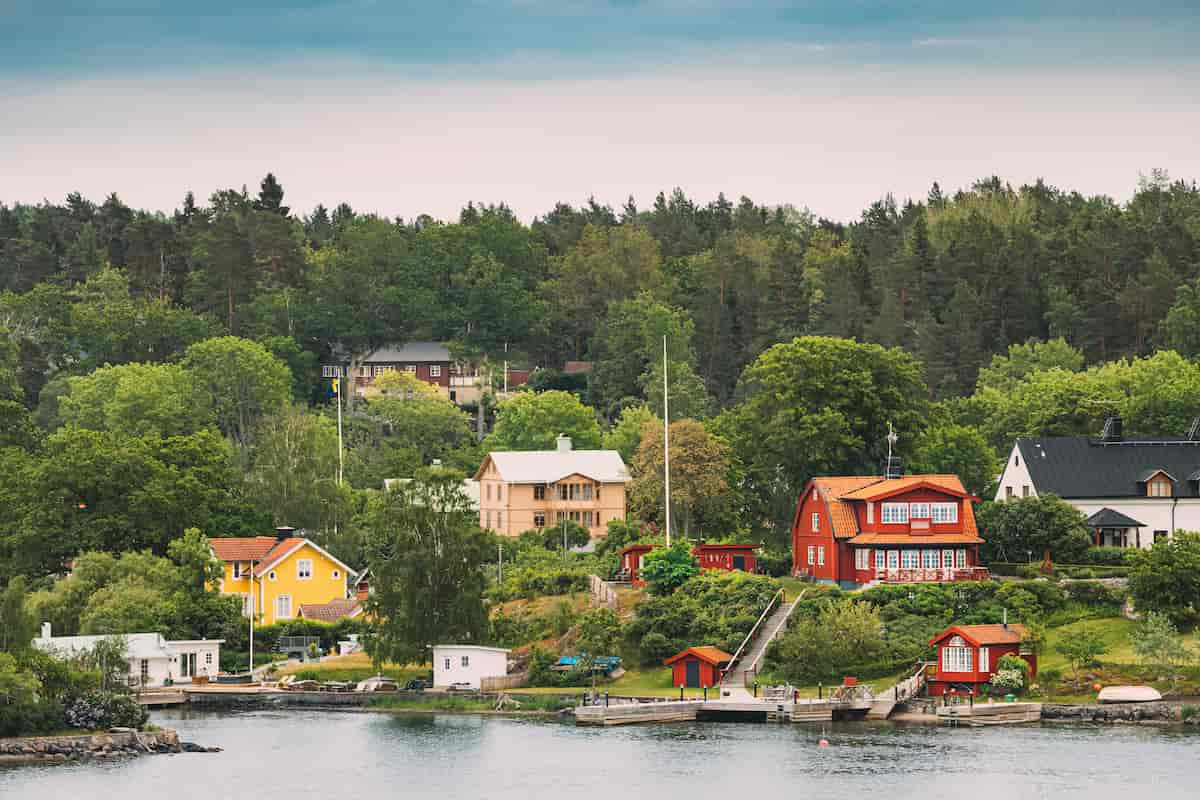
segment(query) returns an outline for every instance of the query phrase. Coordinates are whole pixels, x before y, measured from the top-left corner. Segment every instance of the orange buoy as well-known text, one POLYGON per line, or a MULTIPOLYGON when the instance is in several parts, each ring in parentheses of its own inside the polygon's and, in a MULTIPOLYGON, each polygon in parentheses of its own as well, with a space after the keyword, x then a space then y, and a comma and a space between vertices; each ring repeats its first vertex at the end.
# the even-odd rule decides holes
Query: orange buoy
POLYGON ((1103 688, 1101 684, 1098 682, 1093 685, 1094 690, 1098 692, 1103 688))

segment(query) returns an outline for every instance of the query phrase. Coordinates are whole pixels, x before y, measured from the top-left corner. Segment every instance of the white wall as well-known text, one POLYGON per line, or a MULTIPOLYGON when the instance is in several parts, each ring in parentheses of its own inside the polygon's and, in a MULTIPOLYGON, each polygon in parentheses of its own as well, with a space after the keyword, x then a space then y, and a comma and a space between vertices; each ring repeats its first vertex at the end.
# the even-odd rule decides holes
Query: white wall
POLYGON ((1140 544, 1130 532, 1130 547, 1139 544, 1144 550, 1153 546, 1155 530, 1166 531, 1168 536, 1176 529, 1194 531, 1200 530, 1200 498, 1134 498, 1063 499, 1089 517, 1103 508, 1110 508, 1146 525, 1140 531, 1140 544))
POLYGON ((999 482, 994 500, 1001 501, 1007 498, 1010 490, 1012 498, 1019 498, 1025 496, 1037 496, 1034 484, 1024 459, 1021 455, 1018 446, 1014 443, 999 482))
POLYGON ((195 675, 215 678, 219 671, 219 660, 220 640, 206 640, 186 641, 166 641, 167 649, 171 656, 170 666, 173 679, 177 682, 190 682, 192 676, 182 677, 182 665, 180 661, 180 654, 196 653, 195 675))
POLYGON ((507 674, 508 651, 502 649, 466 646, 434 646, 434 687, 444 687, 456 683, 467 683, 477 690, 483 677, 501 677, 507 674), (467 665, 463 666, 462 659, 467 658, 467 665))

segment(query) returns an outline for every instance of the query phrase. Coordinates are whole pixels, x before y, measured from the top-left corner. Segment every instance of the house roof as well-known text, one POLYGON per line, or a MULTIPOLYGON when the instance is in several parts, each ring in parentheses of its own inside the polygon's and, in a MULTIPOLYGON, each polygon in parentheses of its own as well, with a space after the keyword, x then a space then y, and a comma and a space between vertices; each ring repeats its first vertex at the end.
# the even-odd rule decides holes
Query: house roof
POLYGON ((587 372, 591 371, 594 362, 588 361, 576 361, 566 361, 563 368, 563 372, 567 374, 574 374, 587 372))
POLYGON ((498 652, 507 654, 511 652, 510 649, 476 645, 454 644, 440 644, 433 647, 435 651, 443 649, 466 650, 493 652, 498 652))
POLYGON ((975 646, 984 646, 996 644, 1020 644, 1026 631, 1025 626, 1018 624, 1011 624, 1006 626, 1001 624, 984 624, 978 625, 951 626, 929 640, 930 646, 954 635, 959 635, 975 646))
POLYGON ((261 561, 275 546, 279 542, 275 536, 258 536, 256 537, 243 537, 215 538, 210 540, 210 545, 217 558, 226 562, 238 562, 261 561))
POLYGON ((448 348, 442 343, 427 341, 425 342, 410 342, 400 346, 392 345, 379 348, 373 351, 362 359, 362 363, 367 364, 372 363, 415 362, 448 362, 452 361, 448 348))
POLYGON ((1087 526, 1093 528, 1138 528, 1145 527, 1144 523, 1137 521, 1118 511, 1105 507, 1090 516, 1086 521, 1087 526))
POLYGON ((962 533, 863 533, 852 538, 849 543, 856 546, 875 545, 966 545, 981 544, 984 540, 974 534, 962 533))
POLYGON ((323 604, 301 604, 299 610, 299 616, 307 619, 332 623, 347 617, 357 616, 361 611, 361 606, 358 600, 354 598, 348 599, 335 599, 323 604))
POLYGON ((727 663, 732 659, 731 655, 714 646, 695 646, 686 649, 664 660, 664 665, 669 666, 689 656, 693 656, 715 666, 719 666, 723 663, 727 663))
POLYGON ((614 450, 548 450, 544 451, 494 451, 488 454, 474 477, 480 480, 489 461, 494 464, 504 482, 522 484, 552 483, 576 473, 602 483, 625 483, 631 479, 627 468, 619 453, 614 450))
POLYGON ((1038 494, 1051 493, 1064 498, 1106 498, 1145 496, 1144 481, 1159 470, 1170 476, 1188 476, 1182 482, 1172 477, 1174 497, 1198 497, 1196 482, 1200 475, 1200 441, 1172 440, 1131 440, 1119 442, 1104 442, 1086 437, 1055 437, 1033 438, 1020 437, 1015 445, 1023 458, 1038 494))
POLYGON ((345 576, 354 573, 353 569, 307 538, 301 537, 291 537, 278 542, 254 569, 256 575, 261 576, 277 565, 294 552, 306 546, 316 550, 343 569, 345 576))
MULTIPOLYGON (((889 479, 883 476, 842 476, 813 478, 811 483, 827 504, 835 538, 848 539, 859 535, 859 528, 852 501, 867 501, 918 488, 923 486, 946 492, 958 497, 972 499, 956 475, 931 474, 927 475, 915 475, 889 479)), ((972 540, 955 543, 979 543, 974 510, 970 503, 963 503, 960 521, 963 534, 972 540)), ((917 534, 912 537, 904 535, 895 543, 910 543, 916 538, 933 543, 932 535, 917 534)))
POLYGON ((660 545, 654 544, 632 544, 618 551, 618 555, 624 555, 628 553, 643 552, 641 553, 649 552, 660 545))
MULTIPOLYGON (((77 636, 62 636, 34 639, 33 645, 46 652, 53 652, 63 656, 72 657, 91 651, 100 642, 112 638, 112 635, 81 635, 77 636)), ((127 657, 133 659, 169 658, 171 654, 167 647, 167 642, 159 633, 134 633, 121 636, 125 640, 127 657)))
POLYGON ((752 543, 744 544, 701 543, 695 546, 693 550, 702 551, 738 551, 759 549, 761 545, 752 543))

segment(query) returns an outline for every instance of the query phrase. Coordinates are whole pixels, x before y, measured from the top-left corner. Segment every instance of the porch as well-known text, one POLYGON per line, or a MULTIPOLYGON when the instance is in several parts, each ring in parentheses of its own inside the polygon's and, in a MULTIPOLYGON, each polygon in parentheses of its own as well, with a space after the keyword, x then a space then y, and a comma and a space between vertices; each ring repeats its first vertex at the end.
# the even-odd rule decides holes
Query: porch
POLYGON ((985 567, 947 567, 945 568, 910 568, 878 569, 874 570, 873 582, 895 584, 933 582, 983 581, 989 579, 989 570, 985 567))

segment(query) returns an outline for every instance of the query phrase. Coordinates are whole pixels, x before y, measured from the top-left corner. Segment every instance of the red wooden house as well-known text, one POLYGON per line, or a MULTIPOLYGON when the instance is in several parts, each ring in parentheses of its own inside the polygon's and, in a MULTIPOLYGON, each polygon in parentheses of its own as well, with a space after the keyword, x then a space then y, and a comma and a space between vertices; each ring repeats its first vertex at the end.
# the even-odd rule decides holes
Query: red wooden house
MULTIPOLYGON (((701 569, 754 572, 756 568, 756 559, 755 552, 759 545, 747 544, 702 544, 695 545, 692 551, 701 569)), ((640 578, 643 556, 660 546, 655 544, 633 544, 619 551, 621 561, 620 570, 622 578, 637 586, 645 585, 645 581, 640 578)))
POLYGON ((664 660, 664 665, 672 667, 672 687, 700 688, 713 687, 720 683, 725 668, 727 668, 732 656, 713 646, 690 647, 671 657, 664 660))
POLYGON ((793 574, 854 588, 878 582, 892 583, 986 579, 987 570, 978 566, 978 546, 983 540, 978 536, 972 503, 979 500, 965 491, 957 475, 911 475, 896 477, 820 477, 810 480, 799 500, 792 526, 793 574))
POLYGON ((982 685, 990 682, 997 669, 1000 658, 1005 655, 1019 656, 1030 665, 1030 679, 1038 672, 1036 655, 1020 652, 1025 629, 1022 625, 987 624, 983 625, 952 626, 933 637, 928 643, 938 647, 936 666, 927 672, 928 692, 933 696, 952 694, 967 696, 978 696, 982 685))

